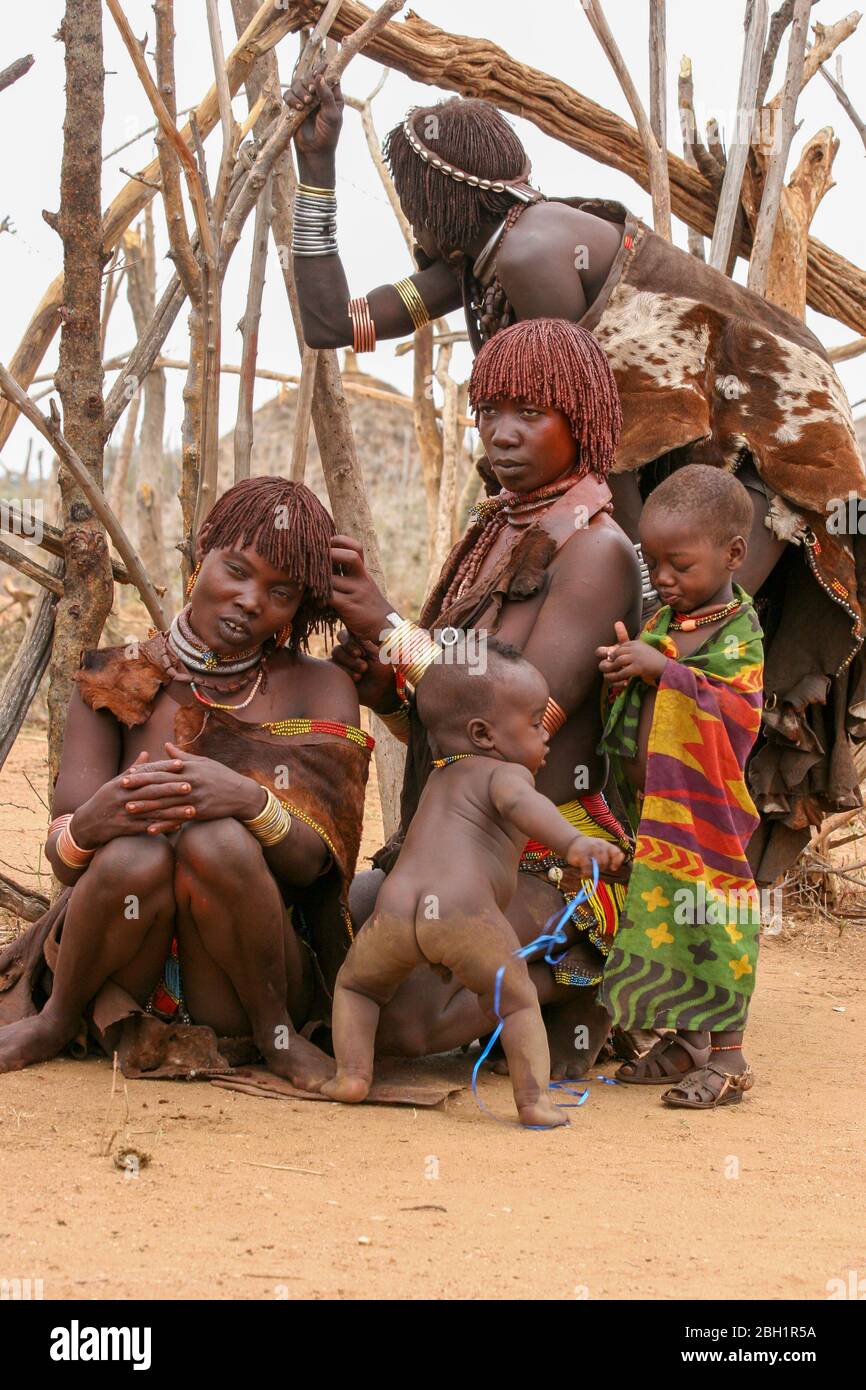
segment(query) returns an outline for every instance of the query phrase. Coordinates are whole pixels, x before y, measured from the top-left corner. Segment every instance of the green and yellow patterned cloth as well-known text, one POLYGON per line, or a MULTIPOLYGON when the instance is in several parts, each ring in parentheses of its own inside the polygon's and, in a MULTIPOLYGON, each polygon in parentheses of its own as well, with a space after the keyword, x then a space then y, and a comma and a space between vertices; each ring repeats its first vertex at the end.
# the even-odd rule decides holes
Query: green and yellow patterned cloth
POLYGON ((758 893, 746 859, 746 848, 759 819, 745 782, 744 767, 760 726, 763 678, 762 630, 749 596, 735 585, 741 606, 694 653, 680 658, 668 629, 673 615, 669 605, 657 611, 640 636, 668 657, 658 684, 648 744, 644 793, 639 813, 623 773, 622 760, 635 757, 641 704, 650 687, 634 678, 617 697, 609 713, 601 745, 611 758, 612 769, 636 832, 635 857, 619 930, 606 963, 601 995, 615 1023, 626 1028, 666 1027, 693 1030, 737 1030, 744 1026, 755 977, 760 921, 758 893))

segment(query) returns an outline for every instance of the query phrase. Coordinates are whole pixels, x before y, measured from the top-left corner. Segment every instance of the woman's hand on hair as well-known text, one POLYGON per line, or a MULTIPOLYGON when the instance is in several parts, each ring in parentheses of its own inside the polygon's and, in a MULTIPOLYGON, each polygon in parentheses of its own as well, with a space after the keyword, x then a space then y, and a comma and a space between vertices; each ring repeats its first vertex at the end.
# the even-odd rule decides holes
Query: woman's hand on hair
POLYGON ((355 685, 359 702, 379 714, 393 712, 397 705, 395 686, 395 668, 390 664, 379 661, 379 648, 377 644, 357 638, 344 629, 338 634, 338 641, 331 654, 331 660, 349 674, 355 685))
POLYGON ((365 567, 363 549, 359 542, 349 536, 335 535, 331 541, 331 553, 333 570, 331 604, 354 636, 377 645, 382 642, 390 627, 388 616, 391 606, 365 567))

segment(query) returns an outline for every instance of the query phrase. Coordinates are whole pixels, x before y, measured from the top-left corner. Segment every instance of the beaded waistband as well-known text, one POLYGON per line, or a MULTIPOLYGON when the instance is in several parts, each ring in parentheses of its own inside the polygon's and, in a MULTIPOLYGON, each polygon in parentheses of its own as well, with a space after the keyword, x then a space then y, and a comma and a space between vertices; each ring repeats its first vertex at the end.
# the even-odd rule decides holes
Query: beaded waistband
POLYGON ((273 734, 286 737, 300 734, 321 733, 344 738, 368 749, 375 748, 375 740, 361 729, 341 722, 306 718, 290 718, 261 724, 260 727, 273 734))

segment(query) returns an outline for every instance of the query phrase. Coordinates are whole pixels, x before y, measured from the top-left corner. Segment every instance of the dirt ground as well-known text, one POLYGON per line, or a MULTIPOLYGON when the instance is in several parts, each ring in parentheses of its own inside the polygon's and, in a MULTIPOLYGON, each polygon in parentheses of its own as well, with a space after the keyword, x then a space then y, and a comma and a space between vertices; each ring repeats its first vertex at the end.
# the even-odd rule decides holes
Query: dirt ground
MULTIPOLYGON (((121 1082, 112 1100, 111 1062, 60 1060, 0 1078, 0 1279, 43 1279, 45 1298, 301 1298, 781 1298, 826 1299, 828 1280, 866 1274, 866 1225, 862 1197, 864 1117, 861 1059, 866 1054, 865 945, 863 929, 803 923, 764 943, 748 1049, 758 1084, 742 1105, 707 1114, 665 1111, 654 1088, 607 1086, 592 1078, 586 1104, 570 1111, 569 1129, 528 1133, 513 1124, 508 1081, 488 1075, 481 1084, 484 1100, 507 1125, 479 1113, 468 1086, 472 1056, 458 1054, 405 1066, 402 1075, 467 1087, 435 1111, 255 1099, 201 1083, 121 1082), (151 1156, 135 1178, 115 1166, 111 1155, 131 1145, 151 1156)), ((0 854, 21 881, 23 863, 37 869, 45 776, 43 739, 24 735, 3 772, 0 854)), ((377 842, 372 813, 364 836, 367 851, 377 842)))

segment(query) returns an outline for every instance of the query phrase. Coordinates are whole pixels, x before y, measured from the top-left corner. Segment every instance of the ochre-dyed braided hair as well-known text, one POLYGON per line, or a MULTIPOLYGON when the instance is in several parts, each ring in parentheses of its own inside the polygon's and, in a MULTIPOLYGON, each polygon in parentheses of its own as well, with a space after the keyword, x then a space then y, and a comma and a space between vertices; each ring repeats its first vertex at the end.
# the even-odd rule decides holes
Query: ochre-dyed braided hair
POLYGON ((291 581, 303 587, 304 595, 292 622, 292 632, 287 646, 291 651, 307 650, 310 633, 323 631, 332 637, 337 615, 330 605, 332 572, 330 541, 336 530, 332 518, 313 492, 303 484, 280 477, 259 477, 242 480, 224 493, 215 504, 201 527, 199 541, 203 555, 217 548, 253 548, 273 568, 284 572, 291 581))
MULTIPOLYGON (((503 218, 515 203, 509 194, 479 189, 446 176, 420 158, 411 147, 400 123, 388 133, 383 147, 405 215, 415 228, 427 227, 441 251, 465 250, 478 235, 484 220, 503 218)), ((433 105, 413 108, 408 114, 413 128, 424 145, 441 158, 473 175, 494 180, 514 180, 522 174, 528 156, 515 132, 495 106, 483 100, 454 97, 433 105)))
POLYGON ((622 427, 622 412, 616 385, 606 354, 592 334, 565 319, 525 319, 501 331, 484 344, 474 362, 469 385, 469 399, 478 423, 480 402, 501 399, 513 399, 559 410, 566 416, 579 447, 578 474, 592 473, 603 480, 612 467, 622 427))

